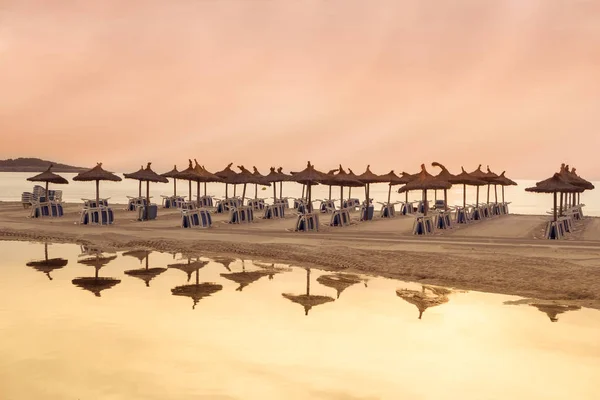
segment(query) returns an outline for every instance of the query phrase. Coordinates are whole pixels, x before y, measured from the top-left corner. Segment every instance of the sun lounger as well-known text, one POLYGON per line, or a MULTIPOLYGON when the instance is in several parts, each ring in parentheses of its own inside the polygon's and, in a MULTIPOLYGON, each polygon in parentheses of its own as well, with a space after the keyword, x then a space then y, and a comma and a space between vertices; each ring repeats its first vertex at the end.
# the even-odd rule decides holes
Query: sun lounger
POLYGON ((255 210, 264 210, 265 208, 265 203, 264 199, 249 199, 247 205, 255 210))
POLYGON ((275 219, 284 218, 285 214, 285 208, 283 204, 275 204, 273 205, 268 205, 265 207, 263 219, 275 219))
POLYGON ((436 229, 450 229, 452 228, 451 217, 451 212, 449 211, 438 211, 434 216, 434 220, 436 229))
POLYGON ((548 239, 556 240, 563 239, 565 235, 564 226, 561 222, 557 221, 549 221, 546 228, 545 233, 545 238, 548 239))
POLYGON ((347 226, 351 224, 349 209, 343 209, 339 210, 335 210, 332 214, 331 219, 330 226, 335 226, 340 227, 347 226))
POLYGON ((362 204, 360 210, 360 221, 371 220, 373 220, 374 214, 374 206, 370 203, 368 207, 364 204, 362 204))
POLYGON ((322 200, 319 207, 321 213, 330 213, 335 211, 336 210, 336 206, 335 205, 334 200, 322 200))
POLYGON ((380 205, 381 203, 380 217, 383 218, 391 218, 395 217, 396 210, 395 209, 395 204, 398 204, 396 203, 385 203, 379 202, 380 205))
POLYGON ((114 217, 113 210, 109 207, 101 206, 99 207, 91 207, 83 209, 81 215, 80 224, 85 225, 110 225, 114 223, 114 217))
POLYGON ((300 232, 319 231, 319 217, 318 213, 307 213, 298 215, 298 220, 297 218, 296 224, 295 231, 300 232))
POLYGON ((252 207, 246 206, 240 206, 235 208, 230 209, 229 222, 231 224, 251 223, 254 219, 254 211, 252 207))
POLYGON ((433 219, 431 216, 417 216, 414 223, 413 228, 413 235, 429 235, 435 233, 435 227, 433 219))
POLYGON ((157 218, 158 210, 158 206, 154 204, 150 204, 149 206, 139 206, 137 207, 138 217, 138 221, 154 220, 157 218))
POLYGON ((212 226, 212 218, 209 211, 205 209, 195 209, 193 210, 181 210, 182 217, 181 226, 183 228, 195 228, 193 227, 202 228, 208 228, 212 226))

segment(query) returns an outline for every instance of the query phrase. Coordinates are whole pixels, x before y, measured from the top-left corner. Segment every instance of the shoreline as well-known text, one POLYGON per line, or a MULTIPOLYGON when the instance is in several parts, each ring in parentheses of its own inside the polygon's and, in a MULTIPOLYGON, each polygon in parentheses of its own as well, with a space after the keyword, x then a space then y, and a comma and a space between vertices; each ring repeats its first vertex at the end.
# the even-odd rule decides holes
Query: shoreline
POLYGON ((247 225, 231 225, 224 223, 225 216, 216 215, 213 230, 183 229, 179 227, 179 211, 160 209, 158 221, 136 222, 130 213, 119 208, 125 205, 113 205, 116 224, 111 226, 82 226, 77 224, 80 204, 65 204, 65 217, 58 219, 31 219, 19 203, 0 203, 0 240, 85 244, 115 250, 147 249, 157 251, 222 256, 247 257, 257 261, 285 263, 296 266, 380 276, 407 281, 451 287, 455 289, 505 294, 600 309, 600 218, 588 217, 576 226, 576 231, 571 239, 554 242, 536 238, 547 219, 543 216, 507 215, 480 222, 429 237, 415 237, 411 235, 413 217, 400 217, 363 223, 344 228, 324 227, 322 232, 306 234, 285 231, 294 224, 294 219, 263 220, 247 225))

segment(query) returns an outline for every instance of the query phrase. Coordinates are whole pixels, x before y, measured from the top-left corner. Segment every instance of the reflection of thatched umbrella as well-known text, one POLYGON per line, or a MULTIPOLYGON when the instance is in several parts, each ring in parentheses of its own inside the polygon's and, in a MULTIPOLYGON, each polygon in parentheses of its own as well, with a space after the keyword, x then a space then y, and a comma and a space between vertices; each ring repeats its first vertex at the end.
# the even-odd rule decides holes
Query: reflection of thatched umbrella
POLYGON ((230 265, 236 261, 237 260, 233 258, 221 257, 215 257, 217 258, 213 258, 213 260, 214 262, 222 264, 228 271, 231 271, 230 265))
POLYGON ((448 289, 426 285, 422 285, 422 291, 403 289, 396 291, 398 297, 399 297, 411 304, 417 306, 419 313, 419 319, 421 319, 423 314, 427 308, 439 305, 448 302, 448 298, 447 295, 452 292, 448 289))
POLYGON ((530 305, 547 314, 551 322, 557 322, 558 320, 557 315, 563 313, 567 311, 579 310, 582 308, 579 306, 566 305, 554 304, 536 304, 534 303, 530 305))
POLYGON ((554 209, 553 221, 557 221, 557 193, 561 192, 566 193, 574 193, 583 191, 583 189, 572 185, 564 181, 558 173, 555 173, 552 177, 543 181, 538 182, 535 187, 526 188, 525 191, 529 192, 540 193, 553 193, 554 209))
POLYGON ((297 303, 303 306, 306 316, 308 313, 313 306, 315 306, 335 301, 336 300, 328 296, 312 295, 310 293, 310 270, 311 269, 307 268, 306 294, 298 295, 288 294, 284 293, 282 296, 293 302, 297 303))
POLYGON ((192 181, 199 182, 200 177, 198 172, 194 169, 191 158, 187 161, 189 162, 188 166, 185 170, 181 171, 176 175, 175 179, 188 180, 189 197, 188 201, 193 201, 192 192, 192 181))
POLYGON ((95 167, 90 170, 80 173, 73 178, 74 181, 95 181, 96 185, 96 204, 99 204, 99 181, 109 181, 118 182, 122 180, 120 177, 110 172, 106 171, 102 168, 102 163, 98 163, 95 167))
POLYGON ((117 256, 104 256, 97 252, 94 257, 78 261, 78 263, 95 267, 95 277, 80 277, 72 280, 73 284, 83 289, 88 290, 95 294, 98 297, 100 297, 100 292, 116 285, 121 282, 120 279, 99 277, 98 274, 99 270, 113 260, 117 258, 117 256))
POLYGON ((189 282, 191 278, 192 273, 195 272, 204 267, 208 264, 208 261, 196 261, 192 262, 190 257, 188 257, 187 263, 180 263, 170 264, 166 266, 169 268, 173 268, 181 270, 187 274, 187 281, 189 282))
POLYGON ((276 267, 274 263, 269 264, 265 264, 258 262, 253 262, 254 265, 259 267, 263 269, 267 274, 269 276, 269 280, 272 280, 275 274, 292 271, 292 269, 288 267, 276 267))
MULTIPOLYGON (((148 162, 147 167, 133 173, 128 174, 124 174, 125 178, 137 180, 141 183, 146 181, 146 198, 147 206, 150 206, 150 199, 149 184, 150 182, 161 183, 168 183, 168 179, 158 174, 151 169, 151 164, 152 163, 148 162)), ((146 209, 146 221, 148 214, 148 209, 146 209)))
POLYGON ((67 184, 69 183, 66 179, 61 176, 51 172, 53 165, 51 164, 46 171, 33 177, 27 178, 28 181, 35 182, 45 182, 45 192, 46 200, 49 200, 48 193, 48 189, 49 183, 58 184, 67 184))
POLYGON ((194 303, 192 308, 194 309, 197 304, 201 299, 209 296, 223 289, 222 285, 207 282, 199 283, 199 267, 196 271, 196 279, 195 284, 191 284, 178 286, 172 289, 172 294, 176 296, 184 296, 191 297, 194 303))
POLYGON ((318 282, 325 286, 335 289, 337 292, 337 298, 339 298, 342 292, 346 289, 351 286, 359 283, 363 281, 359 276, 350 274, 333 274, 331 275, 323 275, 317 278, 317 282, 318 282))
POLYGON ((421 166, 421 171, 416 178, 411 181, 401 188, 400 188, 398 192, 401 193, 413 190, 421 190, 423 194, 424 212, 425 217, 428 211, 427 190, 441 190, 450 188, 451 184, 447 181, 441 180, 433 176, 426 171, 424 163, 421 166))
POLYGON ((61 258, 48 259, 48 244, 44 243, 45 256, 44 260, 34 261, 28 262, 26 265, 46 274, 49 279, 50 280, 54 279, 50 276, 50 272, 56 269, 60 269, 64 267, 68 264, 68 260, 61 258))
POLYGON ((179 172, 177 169, 176 165, 175 164, 173 170, 170 171, 162 174, 161 175, 166 178, 172 178, 174 183, 174 196, 177 196, 177 185, 176 183, 179 172))
POLYGON ((250 284, 257 281, 261 278, 273 274, 265 271, 241 271, 243 272, 224 273, 220 274, 222 277, 235 282, 240 285, 236 290, 238 291, 242 291, 244 287, 248 286, 250 284))
POLYGON ((307 186, 307 202, 308 212, 312 212, 312 204, 311 200, 312 194, 312 185, 316 185, 323 179, 327 179, 327 175, 315 169, 313 165, 309 161, 305 169, 292 175, 292 181, 298 182, 307 186))
POLYGON ((137 258, 140 262, 140 265, 145 259, 145 268, 124 271, 124 273, 130 276, 138 277, 144 281, 147 287, 149 287, 149 282, 153 279, 167 270, 166 268, 149 268, 149 256, 151 253, 151 251, 145 250, 136 250, 123 253, 124 256, 129 256, 137 258))

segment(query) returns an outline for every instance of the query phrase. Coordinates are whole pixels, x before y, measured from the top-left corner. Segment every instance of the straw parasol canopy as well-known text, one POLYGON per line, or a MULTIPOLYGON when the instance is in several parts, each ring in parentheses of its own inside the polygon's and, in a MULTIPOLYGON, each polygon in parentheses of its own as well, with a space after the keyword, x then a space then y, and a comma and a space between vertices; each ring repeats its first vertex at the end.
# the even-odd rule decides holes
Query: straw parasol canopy
POLYGON ((50 276, 50 272, 64 267, 68 264, 68 260, 61 258, 57 258, 49 259, 48 254, 48 243, 44 243, 45 257, 43 260, 33 261, 27 263, 25 266, 32 267, 38 271, 45 273, 49 280, 54 279, 50 276))
POLYGON ((243 188, 242 201, 243 202, 245 198, 246 188, 247 184, 255 184, 265 186, 270 186, 270 183, 266 182, 262 176, 260 177, 256 176, 242 165, 241 165, 236 168, 240 169, 240 173, 231 176, 227 178, 225 178, 225 182, 236 185, 239 184, 244 184, 243 188))
POLYGON ((307 201, 310 213, 312 210, 312 200, 311 202, 312 193, 311 186, 319 184, 320 180, 327 179, 326 174, 315 169, 313 165, 308 160, 306 169, 299 172, 293 173, 291 180, 295 182, 300 183, 307 186, 307 201))
MULTIPOLYGON (((138 197, 142 198, 142 180, 139 180, 138 191, 138 197)), ((134 174, 138 174, 143 172, 144 170, 143 164, 139 170, 134 173, 134 174)), ((132 175, 130 174, 124 174, 125 178, 128 178, 128 175, 132 175)))
MULTIPOLYGON (((270 180, 266 179, 266 177, 259 172, 256 166, 253 166, 253 170, 252 175, 257 179, 262 182, 263 182, 264 186, 271 186, 270 184, 270 180)), ((258 184, 256 182, 255 184, 255 199, 257 199, 257 188, 258 184)), ((275 184, 274 186, 273 184, 274 188, 275 190, 275 184)))
MULTIPOLYGON (((452 179, 454 178, 454 175, 450 173, 448 169, 443 165, 437 162, 433 162, 432 165, 434 167, 438 167, 442 170, 435 176, 435 178, 452 183, 452 179)), ((444 198, 445 210, 447 210, 447 189, 444 189, 444 198)), ((436 200, 437 198, 437 189, 435 193, 436 195, 436 200)))
POLYGON ((63 177, 59 175, 54 173, 51 170, 54 164, 50 164, 50 165, 46 171, 34 176, 26 179, 29 181, 34 182, 42 182, 46 183, 45 189, 46 191, 46 197, 49 195, 47 195, 49 183, 58 184, 68 184, 69 182, 63 177))
POLYGON ((132 270, 128 270, 124 271, 125 274, 142 279, 145 283, 147 288, 149 286, 149 282, 153 279, 167 270, 166 268, 149 268, 149 256, 152 252, 148 250, 134 250, 123 253, 123 256, 128 256, 136 258, 140 261, 140 265, 145 259, 145 268, 141 268, 132 270))
POLYGON ((391 192, 392 186, 409 183, 410 181, 414 179, 414 176, 406 173, 402 171, 401 177, 395 174, 394 170, 392 170, 387 174, 379 176, 383 180, 381 181, 389 183, 388 194, 388 206, 391 202, 391 192))
POLYGON ((235 291, 242 291, 244 287, 248 286, 248 285, 257 281, 263 277, 271 275, 276 272, 269 272, 261 270, 262 271, 247 271, 228 273, 221 273, 220 276, 227 279, 232 281, 240 285, 235 291))
POLYGON ((209 182, 222 182, 223 180, 218 176, 210 172, 200 165, 196 159, 194 159, 194 170, 197 176, 194 180, 197 184, 197 199, 200 204, 200 182, 204 183, 204 187, 205 195, 207 195, 207 188, 206 184, 209 182))
POLYGON ((117 257, 116 255, 112 256, 103 256, 100 252, 96 252, 93 257, 77 261, 78 263, 95 267, 95 277, 79 277, 72 280, 73 284, 81 288, 89 291, 95 294, 95 296, 100 297, 101 291, 108 289, 120 283, 121 279, 98 277, 99 270, 117 257))
POLYGON ((386 182, 381 177, 371 172, 370 165, 367 165, 365 172, 357 176, 358 180, 366 185, 365 188, 366 203, 368 207, 370 203, 370 183, 381 183, 386 182))
POLYGON ((97 205, 99 202, 99 181, 108 181, 119 182, 123 179, 112 173, 107 171, 102 168, 102 163, 98 163, 95 167, 87 171, 82 172, 77 175, 72 179, 75 181, 96 181, 96 199, 97 205))
POLYGON ((188 167, 184 170, 180 171, 173 179, 187 180, 189 188, 189 196, 188 201, 192 201, 193 197, 192 196, 192 181, 199 181, 200 176, 193 166, 191 158, 187 161, 189 162, 188 167))
POLYGON ((330 200, 331 198, 331 186, 340 186, 340 209, 343 208, 343 187, 361 187, 365 185, 364 183, 360 181, 356 178, 350 176, 346 173, 340 164, 338 169, 330 171, 326 174, 324 176, 320 183, 326 185, 330 186, 330 200))
MULTIPOLYGON (((229 181, 234 178, 237 173, 231 168, 233 164, 234 163, 229 163, 224 169, 220 171, 215 173, 215 175, 219 176, 224 181, 226 186, 225 188, 226 192, 225 197, 229 199, 228 193, 228 189, 229 181)), ((234 183, 234 198, 236 195, 236 186, 234 183)))
POLYGON ((586 190, 591 190, 595 189, 595 186, 590 182, 580 177, 576 172, 576 168, 572 167, 571 171, 567 171, 569 177, 569 181, 568 182, 573 184, 573 185, 581 187, 585 189, 586 190))
POLYGON ((553 193, 554 209, 554 221, 558 220, 557 219, 557 193, 580 193, 585 189, 573 185, 564 181, 562 177, 559 173, 555 173, 551 178, 536 183, 536 186, 527 188, 524 190, 528 192, 541 193, 553 193))
POLYGON ((426 309, 431 307, 440 305, 449 301, 448 296, 451 292, 449 289, 427 285, 422 285, 422 290, 420 291, 405 289, 401 289, 396 291, 397 296, 411 304, 415 305, 419 311, 419 315, 418 319, 422 319, 422 316, 426 309))
MULTIPOLYGON (((469 174, 471 177, 480 181, 484 181, 486 185, 487 184, 491 178, 487 173, 481 170, 481 164, 479 164, 477 169, 470 173, 469 174)), ((483 185, 476 185, 477 186, 476 205, 477 207, 479 204, 479 187, 483 185)))
POLYGON ((343 291, 349 287, 359 283, 363 281, 359 276, 351 274, 333 274, 331 275, 323 275, 317 278, 317 282, 325 286, 335 289, 337 292, 337 296, 338 300, 343 291))
POLYGON ((424 211, 424 215, 427 215, 428 206, 427 197, 427 190, 442 190, 451 188, 451 183, 433 176, 427 172, 424 164, 421 164, 421 172, 412 180, 397 191, 401 193, 414 190, 421 190, 423 193, 424 211))
POLYGON ((149 186, 150 182, 159 183, 168 183, 168 179, 163 176, 158 174, 151 169, 151 162, 148 162, 146 167, 133 173, 128 174, 124 174, 125 178, 137 180, 141 183, 146 181, 146 197, 147 205, 150 205, 150 197, 149 186))
POLYGON ((306 317, 312 307, 335 301, 332 297, 327 296, 313 295, 310 294, 310 269, 308 268, 305 270, 307 271, 306 294, 296 295, 284 293, 282 296, 287 299, 295 303, 300 304, 304 308, 306 317))
POLYGON ((179 296, 184 296, 192 298, 193 302, 192 310, 194 309, 200 300, 206 297, 208 297, 219 291, 223 289, 222 285, 214 283, 207 282, 199 283, 197 278, 195 284, 184 285, 178 286, 172 289, 172 295, 179 296))
POLYGON ((94 267, 97 269, 99 269, 105 266, 112 261, 118 257, 116 255, 112 256, 105 256, 100 253, 96 253, 94 256, 80 260, 78 260, 78 263, 81 264, 94 267))
POLYGON ((175 164, 173 168, 171 171, 161 174, 164 177, 168 178, 172 178, 174 183, 174 196, 177 196, 177 182, 176 182, 178 178, 177 177, 179 173, 175 164))
POLYGON ((504 171, 495 179, 494 184, 496 185, 500 185, 502 189, 502 201, 504 204, 505 200, 505 186, 517 186, 516 182, 510 179, 505 176, 505 171, 504 171))

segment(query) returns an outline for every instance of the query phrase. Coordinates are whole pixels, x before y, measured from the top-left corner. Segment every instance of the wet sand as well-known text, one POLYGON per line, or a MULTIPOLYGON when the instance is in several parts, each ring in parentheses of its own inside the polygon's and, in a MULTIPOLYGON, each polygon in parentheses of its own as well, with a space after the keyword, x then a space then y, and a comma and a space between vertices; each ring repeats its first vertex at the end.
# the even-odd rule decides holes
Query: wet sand
MULTIPOLYGON (((439 231, 431 237, 416 237, 411 235, 413 218, 402 216, 388 220, 377 220, 344 228, 324 227, 319 233, 296 233, 288 231, 294 226, 295 217, 272 221, 262 220, 247 225, 232 225, 225 223, 227 215, 215 215, 213 229, 180 229, 180 213, 176 210, 159 209, 159 219, 148 222, 134 221, 134 213, 123 211, 124 205, 114 205, 116 223, 111 226, 82 226, 78 224, 80 204, 66 204, 64 217, 60 219, 31 219, 19 203, 0 203, 0 239, 69 242, 116 249, 144 248, 161 251, 174 251, 192 254, 247 256, 257 260, 323 268, 328 270, 371 274, 430 284, 449 286, 459 289, 518 295, 535 299, 560 300, 569 304, 600 308, 600 218, 590 218, 576 224, 576 233, 568 240, 553 242, 540 239, 548 217, 516 215, 503 216, 447 231, 439 231)), ((320 222, 329 222, 325 214, 320 222)))

